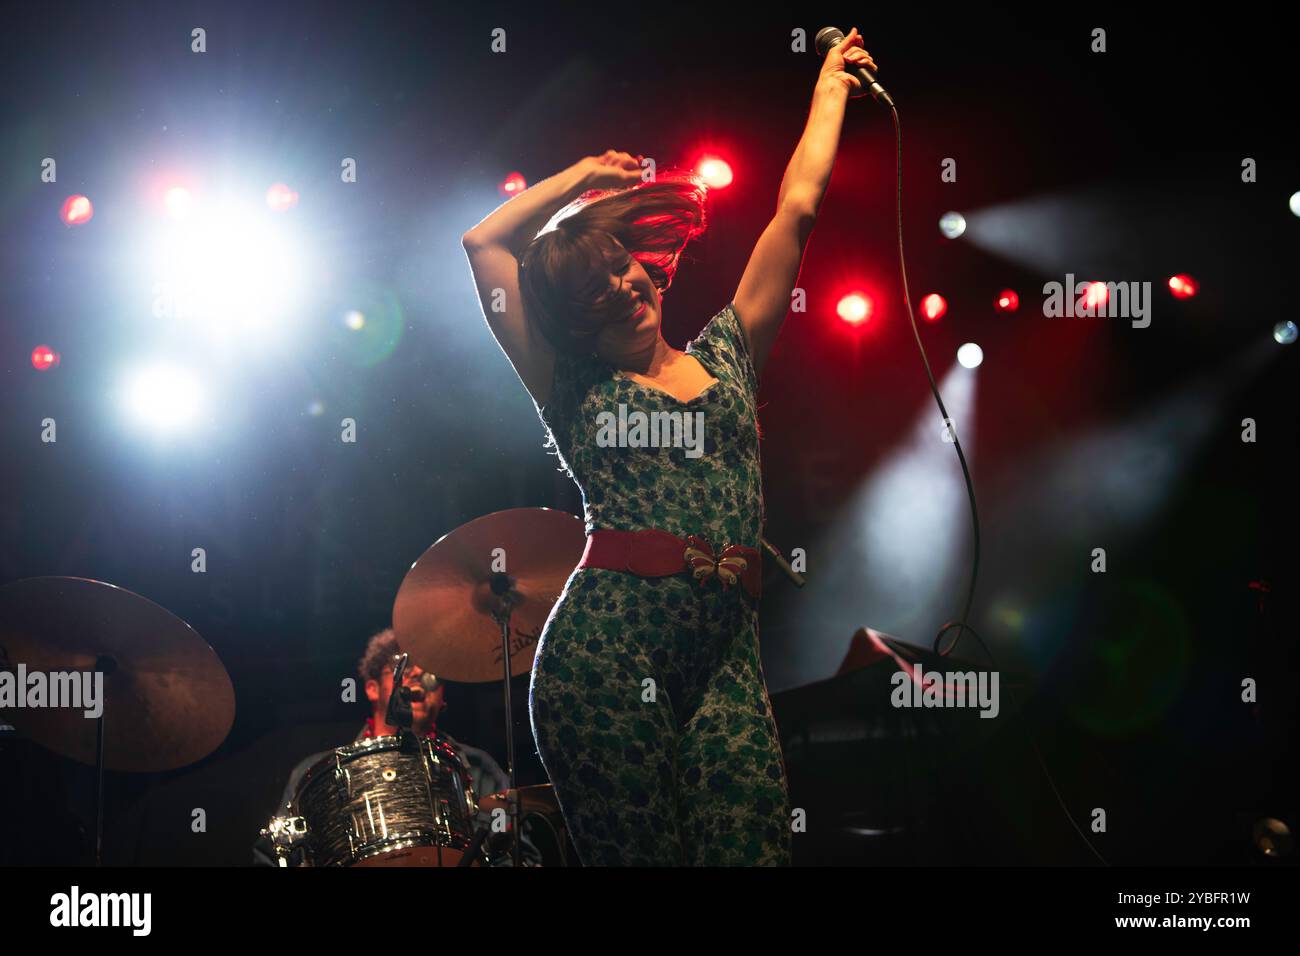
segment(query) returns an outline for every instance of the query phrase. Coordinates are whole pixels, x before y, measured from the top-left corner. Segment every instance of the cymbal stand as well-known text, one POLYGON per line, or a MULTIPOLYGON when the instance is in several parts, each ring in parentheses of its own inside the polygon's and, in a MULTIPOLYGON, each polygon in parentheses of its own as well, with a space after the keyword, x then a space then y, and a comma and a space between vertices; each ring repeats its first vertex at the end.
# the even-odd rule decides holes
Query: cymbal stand
MULTIPOLYGON (((105 748, 106 735, 105 726, 105 716, 106 706, 101 701, 101 711, 96 720, 96 756, 94 793, 95 813, 95 834, 94 857, 96 867, 102 867, 103 820, 105 748)), ((110 655, 100 655, 95 662, 95 670, 101 672, 106 676, 111 675, 116 669, 117 663, 110 655)))
POLYGON ((522 601, 522 596, 513 589, 514 581, 505 574, 498 572, 493 575, 490 584, 492 592, 498 599, 492 613, 493 618, 501 629, 503 666, 504 670, 503 696, 506 730, 507 773, 508 779, 507 802, 513 836, 512 843, 512 858, 514 867, 521 867, 520 818, 520 807, 515 768, 514 735, 511 686, 510 619, 513 608, 522 601))

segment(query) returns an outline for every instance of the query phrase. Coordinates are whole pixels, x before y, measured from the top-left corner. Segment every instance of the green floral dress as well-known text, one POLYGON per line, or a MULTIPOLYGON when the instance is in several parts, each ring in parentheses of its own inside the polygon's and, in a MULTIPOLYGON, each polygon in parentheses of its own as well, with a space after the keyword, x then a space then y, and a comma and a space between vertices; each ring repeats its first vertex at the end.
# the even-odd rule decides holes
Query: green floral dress
MULTIPOLYGON (((757 602, 741 587, 724 588, 716 576, 698 582, 687 573, 657 579, 591 567, 574 571, 545 628, 537 649, 530 689, 530 712, 534 737, 579 853, 585 865, 783 865, 789 863, 791 830, 784 766, 759 658, 757 602)), ((679 536, 702 535, 717 552, 731 543, 759 547, 763 515, 757 417, 757 376, 732 303, 727 304, 687 349, 717 381, 688 403, 636 382, 594 357, 558 356, 551 399, 539 411, 561 463, 582 490, 587 531, 661 529, 679 536), (600 423, 635 412, 692 415, 703 427, 702 439, 682 430, 681 447, 630 447, 610 442, 600 423)))

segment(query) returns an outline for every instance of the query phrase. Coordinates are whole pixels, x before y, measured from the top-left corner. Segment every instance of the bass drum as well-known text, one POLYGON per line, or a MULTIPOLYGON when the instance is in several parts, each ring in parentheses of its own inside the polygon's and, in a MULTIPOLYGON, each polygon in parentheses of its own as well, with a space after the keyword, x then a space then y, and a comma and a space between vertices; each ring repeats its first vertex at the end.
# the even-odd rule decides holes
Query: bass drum
POLYGON ((301 783, 289 810, 298 832, 294 842, 304 846, 307 866, 401 866, 440 867, 460 865, 474 835, 473 826, 477 808, 470 777, 452 747, 440 738, 372 737, 339 749, 310 768, 301 783))

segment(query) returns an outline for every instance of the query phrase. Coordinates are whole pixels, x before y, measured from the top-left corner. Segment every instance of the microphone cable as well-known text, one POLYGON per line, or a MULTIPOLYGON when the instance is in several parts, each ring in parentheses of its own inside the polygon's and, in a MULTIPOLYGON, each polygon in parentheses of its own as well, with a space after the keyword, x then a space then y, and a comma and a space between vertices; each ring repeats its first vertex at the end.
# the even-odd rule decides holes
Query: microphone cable
MULTIPOLYGON (((968 623, 974 599, 979 567, 981 538, 976 500, 970 471, 953 421, 950 417, 940 394, 926 354, 912 308, 905 264, 902 217, 902 166, 901 125, 897 108, 890 100, 888 104, 893 120, 896 142, 896 213, 899 263, 905 307, 932 393, 941 413, 947 432, 951 436, 962 470, 969 502, 973 534, 973 555, 969 583, 963 612, 959 619, 945 623, 933 639, 933 652, 942 659, 950 655, 965 632, 969 631, 982 649, 995 670, 1002 669, 978 632, 968 623), (958 633, 946 650, 940 649, 943 636, 955 627, 958 633)), ((1047 780, 1062 811, 1083 842, 1104 866, 1110 865, 1092 844, 1067 807, 1028 727, 1024 724, 1023 729, 1039 766, 1047 780)), ((1008 692, 1009 703, 1015 704, 1008 692)))

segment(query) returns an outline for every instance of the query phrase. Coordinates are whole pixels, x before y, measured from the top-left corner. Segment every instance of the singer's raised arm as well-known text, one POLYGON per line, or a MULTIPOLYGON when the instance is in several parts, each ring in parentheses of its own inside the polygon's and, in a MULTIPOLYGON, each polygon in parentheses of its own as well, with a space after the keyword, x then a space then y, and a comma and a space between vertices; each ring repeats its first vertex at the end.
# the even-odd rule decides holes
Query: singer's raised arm
POLYGON ((532 239, 554 214, 589 188, 624 188, 640 181, 640 166, 636 157, 610 149, 600 156, 589 156, 509 199, 461 237, 488 325, 528 392, 540 406, 549 400, 555 360, 554 350, 526 315, 519 289, 519 258, 532 239))
POLYGON ((807 123, 785 172, 778 194, 776 213, 756 243, 733 299, 738 318, 748 337, 756 370, 761 370, 789 308, 805 248, 829 182, 838 147, 846 105, 851 93, 861 88, 859 80, 844 70, 846 64, 875 66, 862 46, 862 40, 855 27, 842 42, 828 52, 818 77, 807 123))

